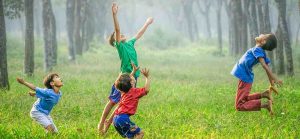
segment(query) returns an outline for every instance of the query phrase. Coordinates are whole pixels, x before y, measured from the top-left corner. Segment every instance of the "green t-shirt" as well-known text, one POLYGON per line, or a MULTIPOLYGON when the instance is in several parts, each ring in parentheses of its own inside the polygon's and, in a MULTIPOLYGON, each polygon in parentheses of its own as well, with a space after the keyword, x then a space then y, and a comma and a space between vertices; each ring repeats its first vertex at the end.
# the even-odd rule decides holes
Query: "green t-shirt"
MULTIPOLYGON (((134 46, 136 39, 134 38, 126 42, 115 42, 115 44, 114 44, 117 49, 119 56, 119 57, 121 61, 121 65, 120 69, 122 73, 131 73, 133 68, 132 68, 131 64, 131 60, 138 68, 138 63, 136 50, 135 50, 134 46)), ((135 74, 135 77, 139 77, 140 73, 139 69, 135 74)))

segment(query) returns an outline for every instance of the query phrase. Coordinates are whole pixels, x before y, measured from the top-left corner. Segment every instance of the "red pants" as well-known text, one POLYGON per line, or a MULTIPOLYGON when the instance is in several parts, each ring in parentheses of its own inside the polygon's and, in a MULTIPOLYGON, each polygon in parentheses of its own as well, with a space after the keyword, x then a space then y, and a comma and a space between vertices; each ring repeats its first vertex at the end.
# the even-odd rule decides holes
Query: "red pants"
POLYGON ((240 80, 239 80, 237 92, 235 102, 235 106, 236 110, 241 111, 259 111, 261 108, 261 94, 259 93, 255 93, 250 95, 250 94, 252 83, 247 83, 240 80))

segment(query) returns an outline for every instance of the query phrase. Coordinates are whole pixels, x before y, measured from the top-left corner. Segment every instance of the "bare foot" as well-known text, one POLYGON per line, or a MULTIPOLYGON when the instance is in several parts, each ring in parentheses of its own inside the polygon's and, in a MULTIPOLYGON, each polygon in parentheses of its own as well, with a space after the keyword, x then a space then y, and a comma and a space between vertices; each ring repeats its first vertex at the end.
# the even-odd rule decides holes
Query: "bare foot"
POLYGON ((263 93, 262 92, 262 97, 267 98, 267 99, 272 101, 273 103, 272 91, 269 90, 271 89, 267 90, 263 93))
POLYGON ((273 116, 273 106, 271 105, 273 105, 271 100, 268 100, 268 107, 267 108, 271 116, 272 114, 273 116))

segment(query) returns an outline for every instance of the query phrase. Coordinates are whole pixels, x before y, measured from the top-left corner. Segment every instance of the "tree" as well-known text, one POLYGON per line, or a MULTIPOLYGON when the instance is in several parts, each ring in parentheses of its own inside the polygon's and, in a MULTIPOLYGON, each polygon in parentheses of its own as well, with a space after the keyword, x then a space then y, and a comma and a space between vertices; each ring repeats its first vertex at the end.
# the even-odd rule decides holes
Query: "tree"
POLYGON ((200 12, 205 18, 207 29, 208 38, 211 38, 212 35, 210 34, 212 34, 211 31, 210 23, 209 14, 212 1, 210 0, 205 0, 201 2, 203 2, 205 7, 203 9, 201 6, 199 2, 199 0, 196 0, 196 3, 200 12))
POLYGON ((8 91, 9 87, 8 75, 7 66, 7 59, 6 42, 6 35, 5 22, 4 13, 3 2, 4 1, 0 0, 0 89, 7 89, 8 91))
POLYGON ((52 9, 51 2, 50 0, 43 0, 43 24, 44 44, 45 56, 44 54, 45 60, 45 70, 47 71, 51 71, 53 66, 56 64, 57 47, 56 38, 56 32, 54 16, 52 9))
MULTIPOLYGON (((269 14, 269 4, 268 0, 264 0, 262 1, 261 1, 263 12, 264 29, 264 32, 262 33, 271 33, 271 26, 269 14)), ((275 71, 274 55, 274 51, 268 51, 267 54, 271 61, 273 66, 271 67, 272 71, 275 71)))
POLYGON ((289 34, 288 29, 286 18, 286 0, 275 0, 278 10, 279 14, 278 21, 279 19, 278 23, 280 27, 281 34, 283 38, 283 42, 284 48, 285 53, 287 62, 287 73, 289 76, 293 76, 294 75, 293 60, 292 50, 291 45, 290 38, 289 34))
POLYGON ((75 1, 73 0, 67 0, 66 3, 66 22, 68 38, 69 57, 69 61, 70 60, 74 61, 76 57, 74 42, 73 35, 74 37, 74 19, 75 5, 75 1))
POLYGON ((222 54, 222 50, 223 46, 222 41, 222 33, 221 18, 222 2, 222 0, 217 0, 217 20, 218 36, 218 41, 219 49, 219 53, 222 54))
POLYGON ((183 0, 181 1, 182 3, 184 13, 187 23, 188 34, 190 39, 192 42, 197 40, 198 38, 198 31, 197 24, 195 20, 192 5, 193 7, 193 1, 187 1, 183 0))
POLYGON ((33 8, 33 0, 25 0, 25 14, 26 26, 25 43, 25 52, 24 67, 24 71, 26 75, 32 76, 34 72, 34 25, 33 8))
POLYGON ((254 39, 257 35, 258 37, 258 31, 257 18, 256 5, 256 1, 254 0, 250 0, 250 18, 249 22, 250 30, 250 40, 252 48, 254 45, 255 47, 255 39, 254 39))
POLYGON ((82 47, 81 30, 81 0, 75 0, 75 12, 74 33, 75 49, 76 54, 81 55, 82 55, 82 47))

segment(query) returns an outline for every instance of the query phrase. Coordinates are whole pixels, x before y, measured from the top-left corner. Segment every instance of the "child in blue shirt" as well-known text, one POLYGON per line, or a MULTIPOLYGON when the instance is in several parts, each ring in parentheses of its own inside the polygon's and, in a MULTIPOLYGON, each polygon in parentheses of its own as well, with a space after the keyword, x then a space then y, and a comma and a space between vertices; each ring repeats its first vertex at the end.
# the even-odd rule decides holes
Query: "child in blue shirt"
POLYGON ((21 84, 25 85, 26 86, 32 90, 36 92, 35 93, 30 91, 29 94, 31 96, 35 96, 39 99, 34 103, 30 113, 31 118, 38 122, 41 125, 47 130, 47 132, 55 133, 59 132, 53 121, 50 115, 50 113, 54 106, 57 104, 61 97, 61 94, 60 89, 63 85, 63 83, 58 74, 54 73, 51 73, 44 78, 44 84, 46 87, 46 89, 44 89, 37 87, 32 84, 25 81, 21 78, 17 78, 17 81, 21 84))
POLYGON ((255 38, 256 43, 255 47, 249 49, 240 59, 236 64, 230 73, 239 79, 238 87, 236 97, 235 104, 236 110, 241 111, 258 111, 264 108, 268 110, 273 115, 272 103, 273 99, 271 93, 273 91, 277 91, 273 87, 275 83, 282 85, 282 81, 276 78, 273 74, 271 70, 268 65, 271 61, 267 57, 265 50, 271 51, 277 47, 277 40, 274 34, 262 34, 255 38), (254 65, 258 64, 260 63, 266 72, 269 79, 271 85, 270 89, 260 93, 255 93, 250 95, 251 87, 253 82, 254 76, 252 69, 254 65), (267 98, 268 102, 264 104, 260 102, 262 98, 267 98))

